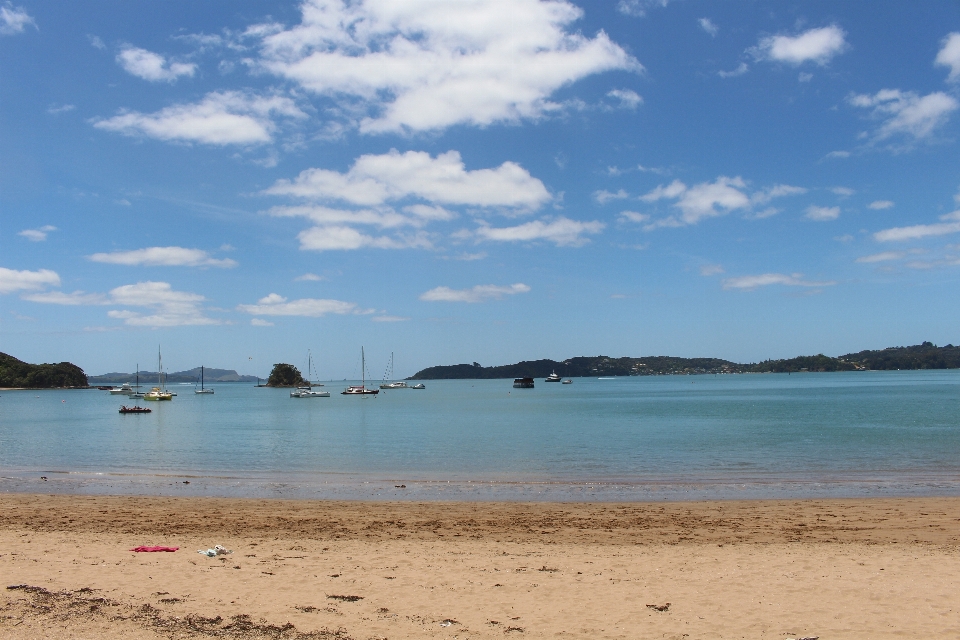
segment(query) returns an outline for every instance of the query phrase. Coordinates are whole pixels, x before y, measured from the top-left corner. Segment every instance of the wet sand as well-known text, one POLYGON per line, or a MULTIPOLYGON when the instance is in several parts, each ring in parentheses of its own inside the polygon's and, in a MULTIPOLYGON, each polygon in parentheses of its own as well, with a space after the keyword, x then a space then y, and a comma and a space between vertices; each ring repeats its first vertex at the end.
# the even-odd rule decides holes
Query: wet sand
POLYGON ((0 494, 0 638, 390 638, 822 638, 960 638, 960 498, 938 498, 563 504, 525 503, 355 502, 0 494), (132 553, 137 545, 180 546, 176 553, 132 553), (196 552, 220 544, 234 552, 211 559, 196 552))

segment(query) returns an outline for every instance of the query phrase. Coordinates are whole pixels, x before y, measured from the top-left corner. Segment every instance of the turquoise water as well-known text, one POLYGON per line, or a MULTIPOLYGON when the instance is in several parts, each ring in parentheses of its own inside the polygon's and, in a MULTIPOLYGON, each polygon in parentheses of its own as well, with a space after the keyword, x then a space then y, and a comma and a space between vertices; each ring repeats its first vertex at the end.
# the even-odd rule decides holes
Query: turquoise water
POLYGON ((534 390, 513 389, 510 380, 427 381, 427 390, 386 390, 376 397, 339 396, 343 383, 327 383, 331 398, 291 399, 288 390, 258 388, 245 384, 218 384, 214 396, 195 396, 192 385, 171 387, 180 393, 172 402, 144 403, 155 411, 146 415, 119 415, 116 409, 130 400, 98 391, 3 391, 0 399, 0 490, 155 494, 424 499, 596 499, 607 500, 868 495, 960 495, 960 371, 912 371, 578 379, 571 386, 538 382, 534 390))

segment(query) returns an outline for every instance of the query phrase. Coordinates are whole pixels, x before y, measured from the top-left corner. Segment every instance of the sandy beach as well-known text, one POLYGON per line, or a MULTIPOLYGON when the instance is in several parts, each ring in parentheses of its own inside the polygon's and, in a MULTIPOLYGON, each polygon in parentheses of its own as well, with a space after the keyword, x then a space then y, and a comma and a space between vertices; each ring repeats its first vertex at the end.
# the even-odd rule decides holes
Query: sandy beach
POLYGON ((0 638, 159 638, 204 637, 253 638, 638 638, 960 638, 960 499, 944 498, 601 504, 339 502, 5 494, 0 497, 0 570, 4 581, 0 606, 0 638), (129 550, 140 545, 178 546, 177 553, 134 553, 129 550), (222 545, 233 553, 210 558, 196 551, 222 545))

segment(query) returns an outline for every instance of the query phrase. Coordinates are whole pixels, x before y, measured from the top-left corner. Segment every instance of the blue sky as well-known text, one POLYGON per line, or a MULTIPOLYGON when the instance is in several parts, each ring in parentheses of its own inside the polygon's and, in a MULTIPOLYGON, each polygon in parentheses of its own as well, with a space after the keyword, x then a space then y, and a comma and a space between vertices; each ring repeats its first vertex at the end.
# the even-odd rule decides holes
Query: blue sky
POLYGON ((910 344, 958 342, 960 251, 960 6, 955 2, 769 2, 476 0, 231 2, 3 2, 0 13, 0 349, 30 362, 70 360, 92 374, 149 366, 162 343, 165 365, 174 371, 202 364, 264 375, 276 361, 305 365, 307 348, 318 354, 324 378, 358 377, 360 345, 376 378, 394 351, 398 376, 429 365, 477 361, 485 365, 587 354, 709 356, 745 361, 910 344))

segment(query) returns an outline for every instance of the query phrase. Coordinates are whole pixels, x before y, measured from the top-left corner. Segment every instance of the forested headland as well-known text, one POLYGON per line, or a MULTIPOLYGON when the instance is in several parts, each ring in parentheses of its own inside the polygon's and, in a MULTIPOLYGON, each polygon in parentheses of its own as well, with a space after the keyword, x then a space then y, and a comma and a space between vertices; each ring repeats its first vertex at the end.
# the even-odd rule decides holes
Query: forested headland
POLYGON ((87 377, 81 368, 69 362, 63 362, 56 364, 30 364, 4 353, 0 353, 0 388, 28 388, 32 389, 51 388, 84 388, 88 386, 87 377))

